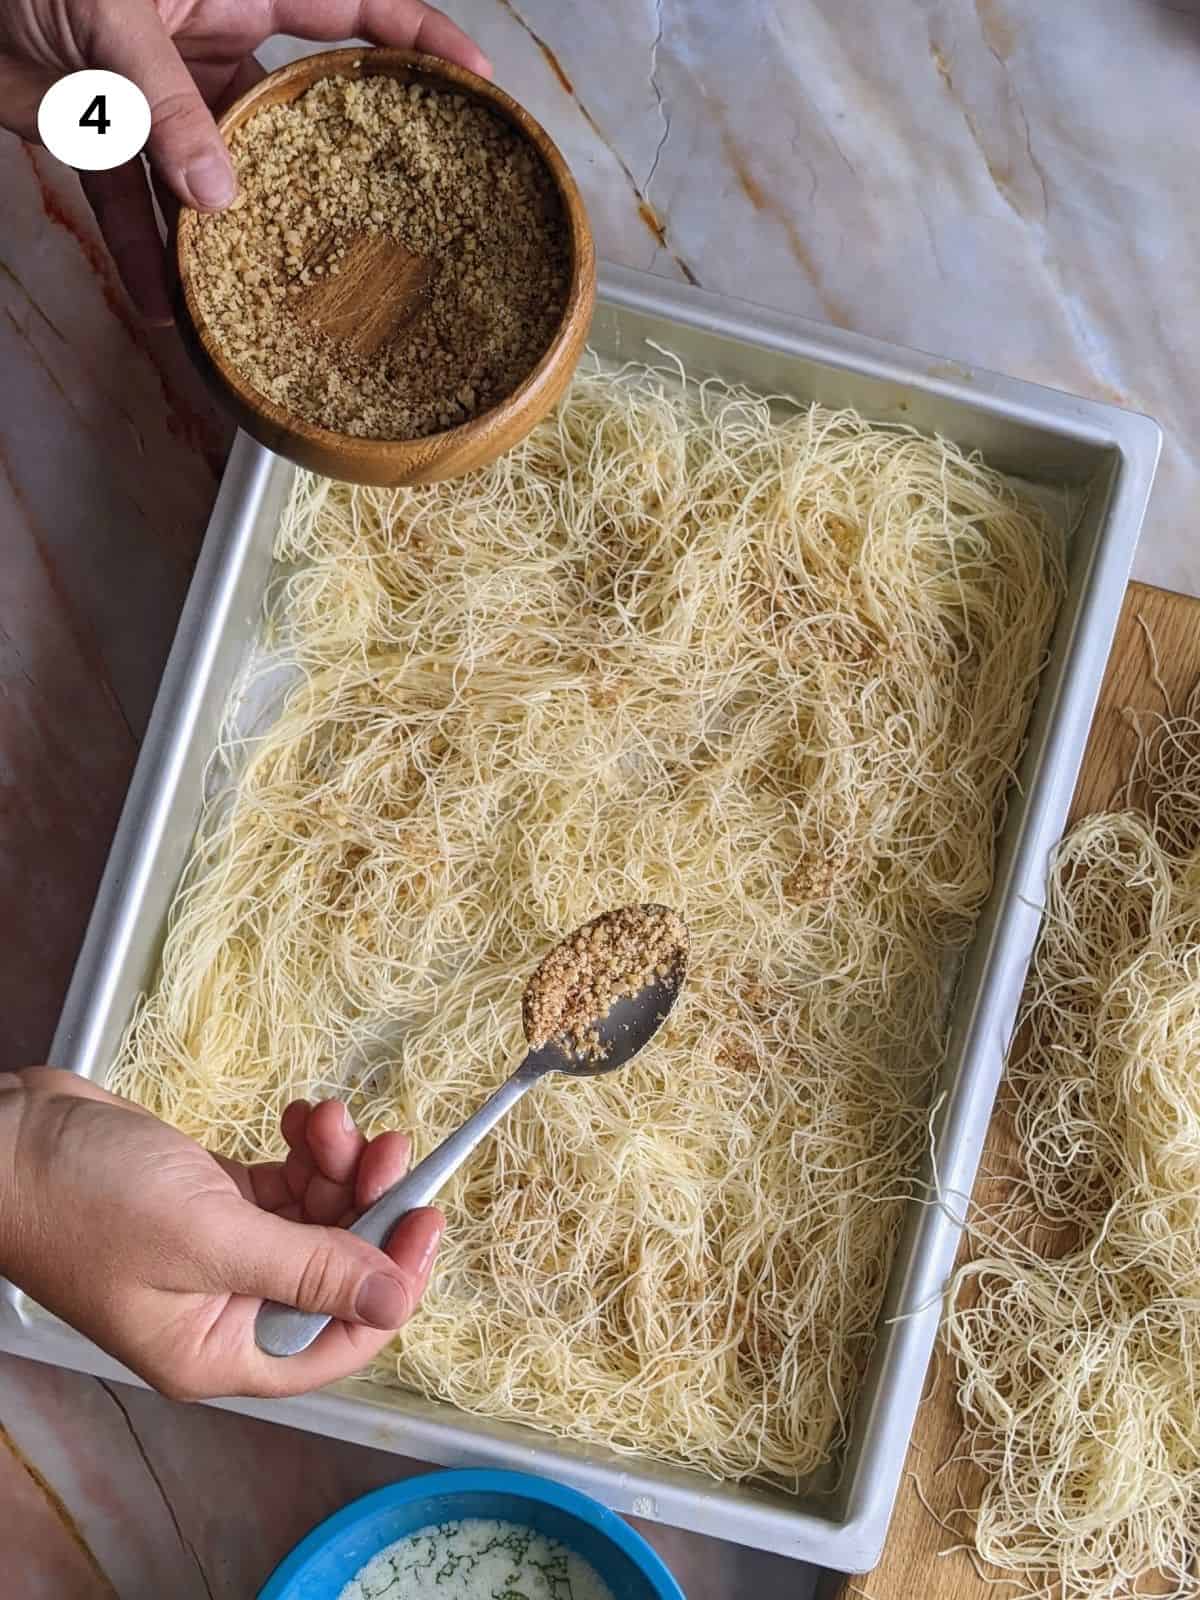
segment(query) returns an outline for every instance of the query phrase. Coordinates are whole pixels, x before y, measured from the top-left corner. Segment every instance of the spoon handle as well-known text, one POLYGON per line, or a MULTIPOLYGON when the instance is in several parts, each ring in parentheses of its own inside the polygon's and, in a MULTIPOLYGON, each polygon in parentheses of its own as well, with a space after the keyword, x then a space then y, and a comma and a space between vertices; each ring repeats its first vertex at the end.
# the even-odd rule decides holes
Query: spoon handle
MULTIPOLYGON (((393 1229, 405 1214, 430 1202, 481 1141, 542 1074, 529 1071, 524 1063, 460 1126, 362 1214, 348 1230, 382 1249, 393 1229)), ((332 1319, 325 1314, 309 1313, 271 1301, 264 1301, 255 1320, 255 1340, 261 1350, 276 1357, 296 1354, 307 1348, 332 1319)))

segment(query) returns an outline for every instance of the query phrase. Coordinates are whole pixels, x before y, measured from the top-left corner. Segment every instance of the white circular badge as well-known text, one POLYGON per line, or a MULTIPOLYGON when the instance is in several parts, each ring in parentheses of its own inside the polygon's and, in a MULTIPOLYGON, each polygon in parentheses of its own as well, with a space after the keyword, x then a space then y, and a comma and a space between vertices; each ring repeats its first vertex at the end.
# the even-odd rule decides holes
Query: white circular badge
POLYGON ((115 168, 140 153, 148 138, 151 125, 151 111, 146 97, 133 81, 115 72, 90 68, 67 75, 55 83, 42 98, 37 113, 38 134, 46 148, 61 161, 79 170, 96 171, 115 168))

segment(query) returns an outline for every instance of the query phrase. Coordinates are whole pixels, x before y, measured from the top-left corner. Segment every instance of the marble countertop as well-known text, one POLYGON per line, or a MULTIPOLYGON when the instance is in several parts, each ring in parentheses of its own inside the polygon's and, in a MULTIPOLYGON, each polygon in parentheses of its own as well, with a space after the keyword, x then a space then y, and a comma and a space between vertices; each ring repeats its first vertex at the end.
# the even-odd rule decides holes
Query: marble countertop
MULTIPOLYGON (((1135 572, 1142 579, 1200 595, 1200 543, 1192 532, 1200 485, 1200 211, 1193 202, 1200 78, 1200 0, 743 0, 614 0, 589 7, 552 0, 464 0, 449 7, 494 59, 497 77, 549 127, 582 182, 604 257, 1152 414, 1165 426, 1167 444, 1135 572)), ((147 332, 128 308, 70 173, 0 134, 0 906, 11 934, 0 967, 1 1067, 44 1057, 231 437, 168 332, 147 332)), ((287 1547, 328 1510, 405 1469, 398 1459, 6 1358, 0 1360, 0 1505, 4 1506, 3 1590, 33 1600, 109 1595, 249 1596, 287 1547)), ((650 1532, 693 1600, 745 1594, 792 1600, 807 1587, 797 1566, 659 1528, 650 1532)), ((263 55, 271 66, 298 47, 276 40, 263 55)))
MULTIPOLYGON (((147 1392, 0 1354, 0 1594, 16 1600, 252 1600, 277 1562, 318 1522, 361 1494, 428 1468, 422 1463, 211 1408, 173 1404, 147 1392)), ((630 1518, 666 1561, 690 1600, 807 1600, 813 1585, 809 1571, 784 1559, 630 1518)))

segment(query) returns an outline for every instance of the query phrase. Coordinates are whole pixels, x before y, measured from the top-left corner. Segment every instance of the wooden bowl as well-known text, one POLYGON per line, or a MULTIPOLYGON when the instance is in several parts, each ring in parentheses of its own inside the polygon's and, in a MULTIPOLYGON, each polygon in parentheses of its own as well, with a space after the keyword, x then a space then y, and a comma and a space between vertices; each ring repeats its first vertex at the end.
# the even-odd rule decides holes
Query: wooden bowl
MULTIPOLYGON (((207 323, 196 294, 191 265, 199 215, 189 210, 181 212, 175 239, 179 328, 196 365, 240 426, 262 444, 302 466, 339 480, 385 486, 411 485, 452 477, 489 463, 520 440, 560 400, 583 352, 595 300, 595 253, 587 215, 575 181, 557 147, 530 114, 502 90, 461 67, 416 52, 368 47, 327 51, 304 58, 271 73, 230 107, 219 123, 226 138, 259 111, 275 103, 294 100, 321 78, 385 75, 459 93, 483 104, 513 127, 540 155, 558 192, 569 237, 570 275, 563 315, 550 344, 527 377, 503 400, 465 423, 409 441, 365 438, 323 428, 296 417, 256 390, 227 359, 207 323)), ((364 259, 361 274, 353 274, 351 259, 335 281, 346 284, 351 303, 342 308, 348 331, 378 317, 380 280, 379 262, 364 259), (362 286, 362 308, 354 306, 356 275, 362 286)), ((411 300, 417 274, 405 272, 405 262, 388 261, 393 295, 411 300)))

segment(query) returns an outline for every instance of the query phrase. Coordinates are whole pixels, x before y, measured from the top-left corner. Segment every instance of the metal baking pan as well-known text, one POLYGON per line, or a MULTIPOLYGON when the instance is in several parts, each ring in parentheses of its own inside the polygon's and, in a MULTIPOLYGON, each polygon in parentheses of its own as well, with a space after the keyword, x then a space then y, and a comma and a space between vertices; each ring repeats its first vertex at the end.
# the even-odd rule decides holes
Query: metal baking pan
MULTIPOLYGON (((916 354, 783 314, 765 312, 628 271, 604 270, 591 344, 604 359, 644 358, 648 339, 678 354, 691 370, 941 433, 1005 471, 1081 506, 1071 541, 1069 583, 1000 842, 994 889, 956 984, 936 1135, 942 1191, 966 1194, 971 1189, 1039 919, 1047 854, 1064 825, 1156 465, 1161 431, 1147 417, 916 354)), ((300 1400, 223 1402, 234 1409, 449 1465, 505 1465, 543 1473, 592 1494, 616 1509, 845 1570, 867 1570, 880 1555, 938 1323, 940 1293, 952 1264, 960 1230, 942 1208, 913 1205, 894 1263, 875 1352, 859 1399, 843 1473, 836 1487, 801 1495, 714 1482, 702 1475, 461 1413, 452 1407, 360 1380, 300 1400)), ((206 765, 229 694, 259 633, 275 528, 295 469, 242 437, 231 455, 51 1052, 53 1063, 103 1081, 139 994, 153 982, 167 913, 196 829, 206 765)), ((123 1376, 105 1356, 9 1286, 0 1345, 60 1365, 123 1376)))

